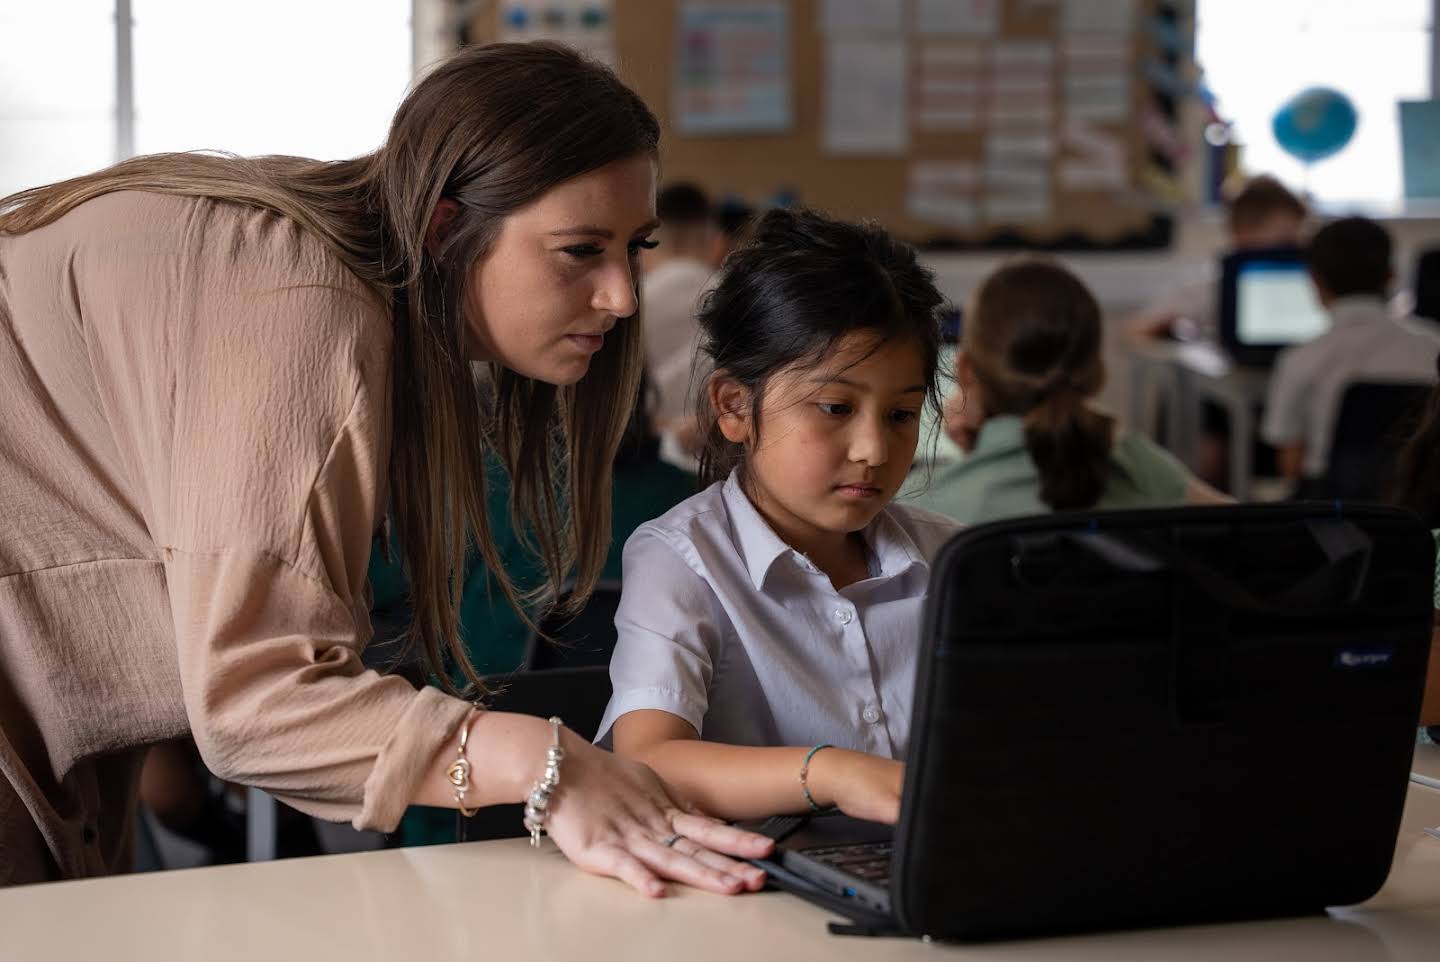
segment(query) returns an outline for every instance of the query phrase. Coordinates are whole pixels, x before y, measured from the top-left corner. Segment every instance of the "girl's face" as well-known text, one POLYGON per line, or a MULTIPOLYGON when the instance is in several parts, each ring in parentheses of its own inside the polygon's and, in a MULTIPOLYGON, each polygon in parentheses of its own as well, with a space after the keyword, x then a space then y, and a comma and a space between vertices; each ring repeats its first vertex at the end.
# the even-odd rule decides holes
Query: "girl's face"
POLYGON ((719 377, 712 391, 719 410, 744 412, 720 416, 720 427, 729 440, 747 444, 746 466, 751 494, 759 511, 791 546, 804 551, 835 536, 862 530, 896 494, 909 471, 917 444, 921 412, 928 393, 922 352, 914 341, 896 340, 877 345, 872 335, 857 331, 842 338, 819 364, 787 369, 770 378, 761 401, 758 443, 747 405, 737 406, 736 385, 719 377))
POLYGON ((472 360, 496 362, 524 376, 559 386, 579 381, 615 323, 636 313, 638 254, 657 225, 655 214, 656 174, 653 158, 637 154, 561 183, 530 204, 505 217, 497 237, 471 276, 466 345, 472 360))

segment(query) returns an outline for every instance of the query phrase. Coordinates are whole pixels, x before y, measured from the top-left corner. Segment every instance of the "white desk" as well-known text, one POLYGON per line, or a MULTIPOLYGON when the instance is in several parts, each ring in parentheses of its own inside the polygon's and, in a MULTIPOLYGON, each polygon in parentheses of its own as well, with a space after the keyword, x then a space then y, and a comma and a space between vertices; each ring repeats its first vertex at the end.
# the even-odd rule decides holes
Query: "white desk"
MULTIPOLYGON (((587 876, 569 865, 552 847, 533 853, 522 840, 387 851, 0 889, 0 956, 7 960, 205 960, 209 962, 277 962, 281 960, 414 960, 420 962, 496 960, 653 960, 664 962, 932 959, 941 956, 978 960, 1133 962, 1156 960, 1432 962, 1440 955, 1440 841, 1422 833, 1423 826, 1440 824, 1440 792, 1412 784, 1392 874, 1381 894, 1361 907, 1331 910, 1331 916, 965 946, 928 945, 911 940, 838 938, 825 934, 826 913, 788 895, 772 893, 727 899, 680 888, 667 900, 647 901, 612 881, 587 876)), ((1440 769, 1440 748, 1425 746, 1423 767, 1440 769)))
POLYGON ((1129 362, 1129 422, 1133 430, 1144 430, 1150 422, 1156 390, 1167 398, 1167 444, 1193 471, 1200 432, 1202 402, 1209 400, 1225 408, 1230 420, 1229 455, 1229 493, 1238 500, 1247 500, 1252 479, 1252 451, 1257 432, 1254 410, 1265 398, 1269 380, 1269 371, 1235 366, 1229 357, 1212 345, 1199 343, 1179 344, 1171 342, 1133 343, 1126 344, 1129 362))

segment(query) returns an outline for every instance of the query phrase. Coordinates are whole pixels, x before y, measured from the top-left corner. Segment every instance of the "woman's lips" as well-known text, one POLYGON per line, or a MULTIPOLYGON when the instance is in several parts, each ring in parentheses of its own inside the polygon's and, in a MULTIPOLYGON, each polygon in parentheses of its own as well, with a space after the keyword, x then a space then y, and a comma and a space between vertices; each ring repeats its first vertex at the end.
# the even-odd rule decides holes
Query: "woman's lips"
POLYGON ((604 336, 601 332, 594 334, 574 334, 567 336, 574 344, 591 353, 597 352, 603 346, 604 336))

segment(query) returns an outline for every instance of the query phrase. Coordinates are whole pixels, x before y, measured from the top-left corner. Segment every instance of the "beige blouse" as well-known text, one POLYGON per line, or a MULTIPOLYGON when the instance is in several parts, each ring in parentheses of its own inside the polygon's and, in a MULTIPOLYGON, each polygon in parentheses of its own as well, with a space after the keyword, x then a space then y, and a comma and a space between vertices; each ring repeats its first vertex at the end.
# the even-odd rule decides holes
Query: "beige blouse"
POLYGON ((363 668, 359 654, 369 638, 367 558, 384 503, 390 431, 390 319, 380 301, 318 241, 287 219, 255 209, 198 199, 120 191, 88 202, 46 227, 18 236, 0 235, 0 884, 100 874, 125 869, 143 746, 191 731, 209 768, 222 778, 265 789, 307 813, 372 829, 393 830, 433 756, 469 710, 463 702, 363 668))

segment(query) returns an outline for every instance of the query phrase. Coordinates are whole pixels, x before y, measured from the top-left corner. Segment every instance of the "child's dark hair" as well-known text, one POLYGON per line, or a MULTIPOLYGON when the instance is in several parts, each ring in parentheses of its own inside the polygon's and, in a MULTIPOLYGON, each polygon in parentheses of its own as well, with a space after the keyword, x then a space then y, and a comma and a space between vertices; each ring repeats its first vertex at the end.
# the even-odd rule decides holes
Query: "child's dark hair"
MULTIPOLYGON (((750 394, 752 420, 758 432, 761 399, 770 376, 798 363, 819 361, 845 336, 855 332, 874 333, 877 346, 898 339, 912 339, 921 351, 928 403, 938 414, 937 368, 940 343, 939 310, 943 302, 931 271, 919 265, 914 249, 871 222, 847 223, 804 208, 770 210, 756 223, 752 239, 727 257, 719 284, 703 299, 698 318, 702 333, 701 352, 719 372, 742 384, 750 394)), ((701 423, 708 426, 700 464, 700 485, 708 485, 744 467, 744 449, 724 438, 706 392, 700 392, 701 423)))
POLYGON ((1305 258, 1310 270, 1330 295, 1337 298, 1354 295, 1385 296, 1392 277, 1392 241, 1389 232, 1379 223, 1364 217, 1347 217, 1330 222, 1317 231, 1305 247, 1305 258))
POLYGON ((1105 374, 1101 356, 1101 314, 1094 296, 1078 278, 1061 266, 1041 259, 1029 259, 1000 268, 983 282, 963 326, 962 348, 979 384, 986 415, 1014 415, 1023 418, 1026 448, 1040 476, 1040 499, 1054 510, 1090 507, 1100 498, 1107 480, 1114 427, 1113 419, 1090 408, 1086 402, 1102 388, 1105 374))
MULTIPOLYGON (((1428 528, 1440 528, 1440 383, 1431 390, 1418 425, 1399 453, 1394 467, 1389 500, 1417 512, 1428 528)), ((1437 376, 1440 376, 1440 356, 1436 357, 1437 376)))

